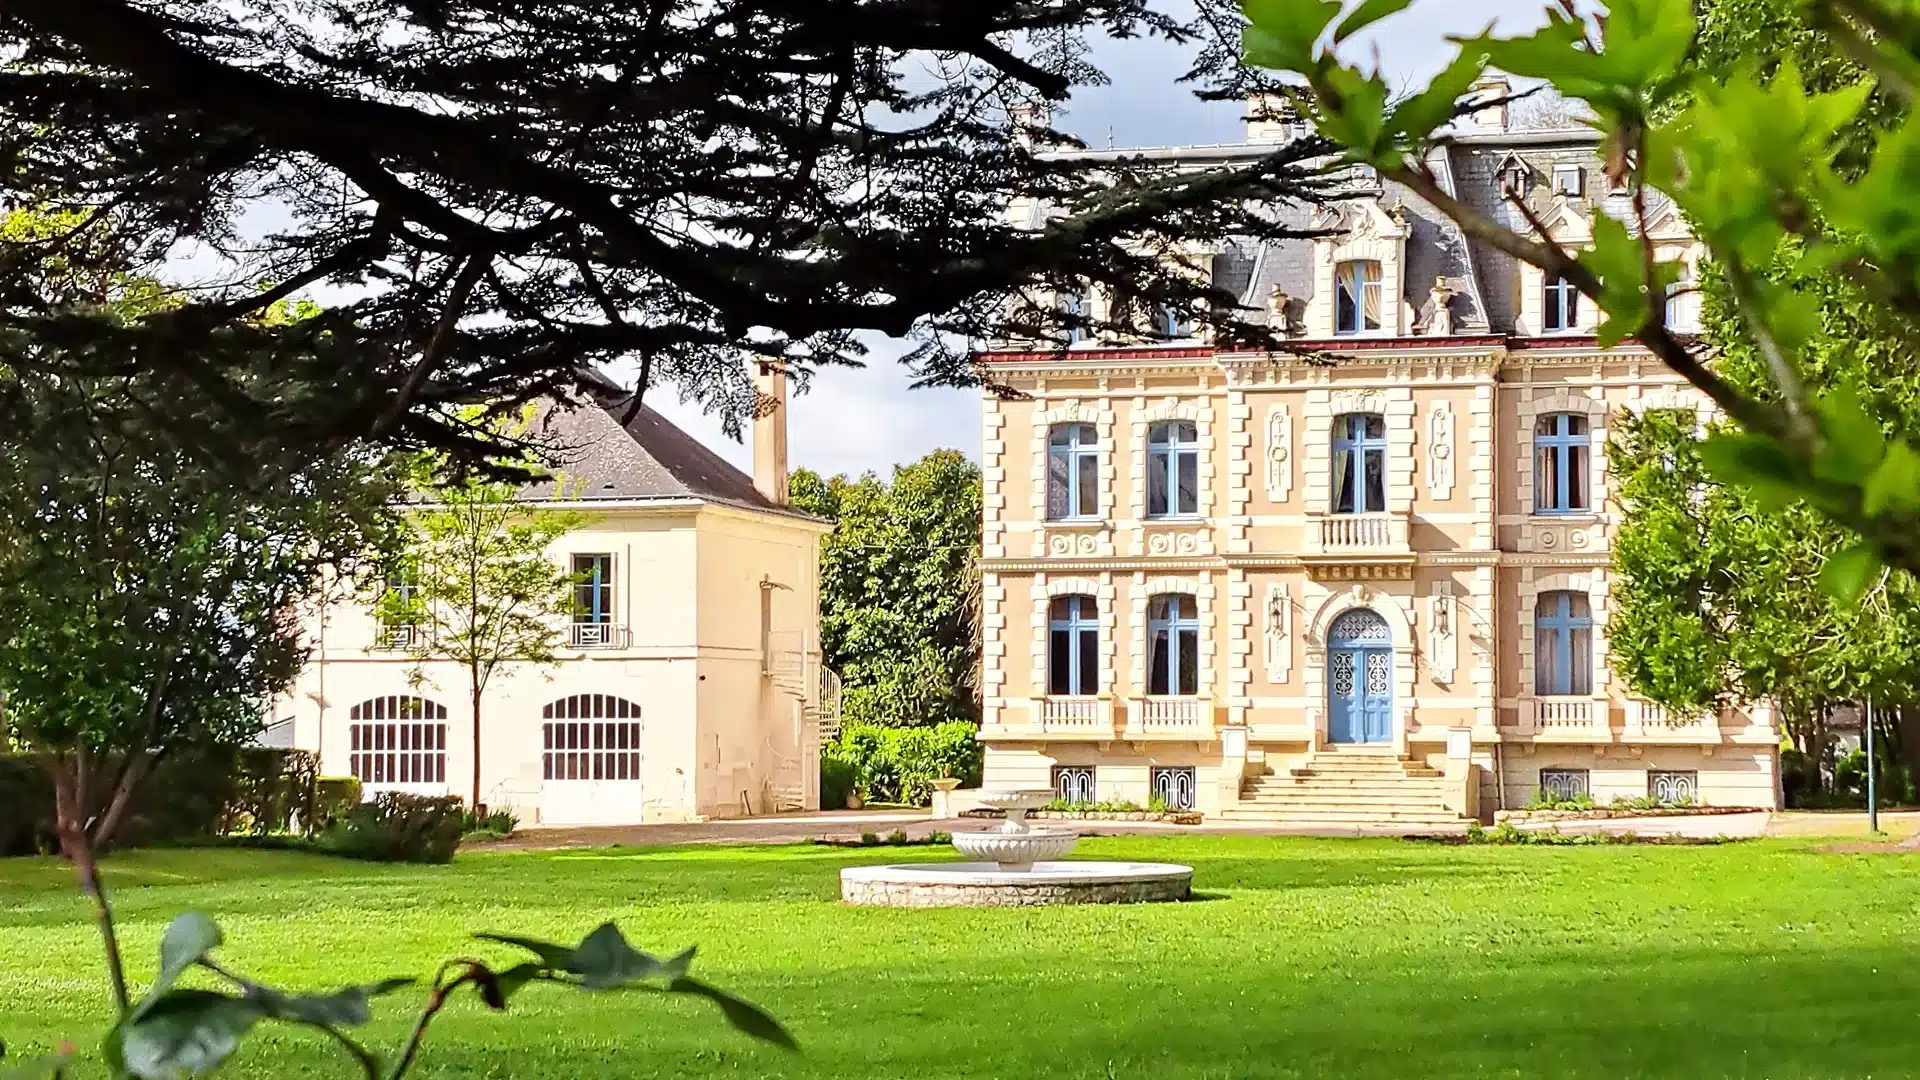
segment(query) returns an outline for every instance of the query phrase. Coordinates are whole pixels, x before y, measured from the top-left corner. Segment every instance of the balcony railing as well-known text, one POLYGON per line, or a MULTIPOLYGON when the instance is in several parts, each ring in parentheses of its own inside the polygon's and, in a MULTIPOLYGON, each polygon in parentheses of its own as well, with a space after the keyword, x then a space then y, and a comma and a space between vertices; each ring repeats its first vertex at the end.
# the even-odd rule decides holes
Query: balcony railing
POLYGON ((1211 738, 1213 724, 1213 703, 1210 698, 1193 696, 1154 696, 1135 699, 1129 712, 1129 734, 1194 738, 1211 738))
POLYGON ((1305 554, 1336 555, 1351 555, 1397 554, 1409 552, 1409 515, 1403 511, 1357 514, 1314 513, 1309 521, 1305 539, 1305 554))
POLYGON ((383 625, 379 631, 379 636, 374 647, 382 651, 405 651, 413 648, 421 640, 421 627, 411 624, 383 625))
POLYGON ((1674 712, 1659 704, 1640 700, 1630 700, 1627 704, 1625 738, 1632 741, 1671 742, 1689 744, 1716 744, 1721 740, 1718 719, 1710 712, 1684 714, 1674 712))
POLYGON ((1040 713, 1043 727, 1050 730, 1090 729, 1110 722, 1110 717, 1104 715, 1104 704, 1099 698, 1090 696, 1052 696, 1043 699, 1040 713))
POLYGON ((609 622, 578 622, 570 624, 569 643, 571 647, 582 649, 623 648, 626 643, 626 627, 609 622))
POLYGON ((1608 701, 1603 698, 1569 696, 1536 698, 1528 703, 1532 709, 1534 738, 1547 741, 1592 742, 1610 742, 1612 737, 1608 701))

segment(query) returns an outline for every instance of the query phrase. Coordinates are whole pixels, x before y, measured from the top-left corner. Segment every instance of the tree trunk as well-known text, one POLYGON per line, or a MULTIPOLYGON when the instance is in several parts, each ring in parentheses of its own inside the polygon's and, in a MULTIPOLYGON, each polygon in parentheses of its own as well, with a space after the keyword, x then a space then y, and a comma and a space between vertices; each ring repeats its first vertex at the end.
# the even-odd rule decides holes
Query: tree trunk
POLYGON ((481 813, 481 758, 482 742, 481 727, 482 705, 482 686, 477 669, 470 669, 472 729, 472 770, 470 808, 477 814, 481 813))
POLYGON ((130 1000, 111 907, 99 875, 96 854, 89 836, 88 762, 85 751, 70 755, 46 754, 41 761, 54 783, 57 831, 62 854, 75 868, 83 893, 93 905, 118 1016, 125 1016, 130 1000))

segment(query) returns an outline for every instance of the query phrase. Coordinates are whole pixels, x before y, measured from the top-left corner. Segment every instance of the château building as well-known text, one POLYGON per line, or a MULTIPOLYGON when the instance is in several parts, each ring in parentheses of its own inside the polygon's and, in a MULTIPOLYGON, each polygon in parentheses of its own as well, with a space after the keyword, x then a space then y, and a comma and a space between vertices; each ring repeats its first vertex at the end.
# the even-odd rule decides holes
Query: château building
MULTIPOLYGON (((1593 336, 1598 312, 1570 286, 1472 239, 1411 191, 1363 173, 1346 198, 1295 214, 1325 235, 1279 243, 1230 243, 1191 254, 1301 352, 1242 352, 1216 346, 1171 317, 1152 334, 1041 347, 1003 342, 980 357, 992 380, 1020 392, 983 403, 986 784, 993 787, 1052 787, 1065 799, 1160 801, 1230 820, 1422 827, 1482 818, 1546 792, 1775 807, 1778 736, 1765 706, 1683 717, 1636 698, 1608 663, 1609 551, 1620 515, 1604 447, 1623 415, 1684 409, 1706 424, 1711 404, 1636 343, 1603 349, 1593 336)), ((1553 238, 1573 250, 1588 244, 1599 215, 1631 219, 1631 194, 1609 186, 1590 129, 1511 130, 1500 105, 1481 109, 1428 162, 1452 195, 1525 232, 1519 199, 1553 238)), ((1672 203, 1649 191, 1646 234, 1689 283, 1703 253, 1672 203)), ((1216 164, 1271 152, 1293 129, 1255 116, 1244 144, 1153 151, 1178 162, 1216 164)), ((1698 296, 1682 285, 1667 301, 1677 330, 1698 324, 1698 296)), ((1099 315, 1105 296, 1059 297, 1099 315)))

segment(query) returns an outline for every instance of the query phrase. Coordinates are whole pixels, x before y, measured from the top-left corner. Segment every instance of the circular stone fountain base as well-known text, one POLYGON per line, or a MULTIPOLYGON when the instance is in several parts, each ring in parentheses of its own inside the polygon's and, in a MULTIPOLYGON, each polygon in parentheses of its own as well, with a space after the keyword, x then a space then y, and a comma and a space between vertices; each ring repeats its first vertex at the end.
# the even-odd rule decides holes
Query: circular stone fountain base
POLYGON ((1033 862, 1031 870, 1008 870, 990 862, 903 864, 845 868, 841 871, 842 900, 855 905, 923 908, 958 906, 982 907, 1165 902, 1189 899, 1193 868, 1177 864, 1087 861, 1033 862))

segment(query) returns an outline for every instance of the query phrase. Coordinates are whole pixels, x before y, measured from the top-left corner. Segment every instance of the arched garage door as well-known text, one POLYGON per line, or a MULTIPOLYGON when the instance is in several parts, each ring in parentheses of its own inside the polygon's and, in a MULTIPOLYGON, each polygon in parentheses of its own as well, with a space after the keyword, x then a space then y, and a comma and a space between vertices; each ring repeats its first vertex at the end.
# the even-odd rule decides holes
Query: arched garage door
POLYGON ((541 822, 545 824, 630 824, 642 821, 644 803, 641 776, 641 710, 637 704, 614 695, 579 694, 556 700, 543 709, 541 822))
POLYGON ((442 704, 415 695, 389 695, 371 698, 352 706, 349 713, 349 769, 367 791, 393 790, 438 795, 446 792, 447 710, 442 704))

